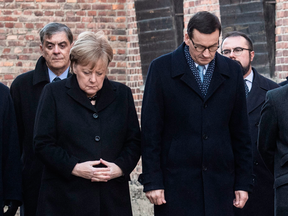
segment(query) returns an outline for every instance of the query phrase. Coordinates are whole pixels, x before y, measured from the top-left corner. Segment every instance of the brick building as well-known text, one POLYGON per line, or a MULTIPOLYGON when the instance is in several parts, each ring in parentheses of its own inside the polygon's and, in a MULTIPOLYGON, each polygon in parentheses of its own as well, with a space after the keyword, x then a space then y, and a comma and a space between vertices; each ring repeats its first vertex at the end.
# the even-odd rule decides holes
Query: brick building
MULTIPOLYGON (((240 30, 250 35, 254 42, 256 57, 253 65, 264 75, 273 79, 278 82, 284 79, 288 74, 288 1, 278 0, 274 1, 260 0, 151 0, 0 0, 0 81, 9 86, 16 76, 34 68, 36 61, 40 55, 38 31, 46 24, 53 21, 64 23, 71 28, 76 40, 77 35, 84 31, 95 31, 104 30, 114 50, 114 59, 109 68, 109 78, 126 84, 132 89, 137 110, 140 118, 141 104, 145 79, 150 61, 156 57, 175 49, 183 41, 183 26, 185 30, 191 16, 198 11, 207 10, 217 15, 221 20, 224 33, 233 30, 240 30)), ((132 174, 131 193, 134 215, 152 215, 152 207, 147 201, 137 180, 138 174, 142 172, 139 164, 132 174)))

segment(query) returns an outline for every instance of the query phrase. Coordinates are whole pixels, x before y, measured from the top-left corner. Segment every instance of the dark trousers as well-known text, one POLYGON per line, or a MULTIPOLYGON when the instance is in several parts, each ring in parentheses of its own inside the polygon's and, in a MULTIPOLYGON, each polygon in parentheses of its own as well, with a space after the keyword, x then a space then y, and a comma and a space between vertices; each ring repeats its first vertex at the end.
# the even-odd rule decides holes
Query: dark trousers
POLYGON ((277 216, 288 216, 288 184, 285 184, 275 189, 275 211, 274 215, 277 216))

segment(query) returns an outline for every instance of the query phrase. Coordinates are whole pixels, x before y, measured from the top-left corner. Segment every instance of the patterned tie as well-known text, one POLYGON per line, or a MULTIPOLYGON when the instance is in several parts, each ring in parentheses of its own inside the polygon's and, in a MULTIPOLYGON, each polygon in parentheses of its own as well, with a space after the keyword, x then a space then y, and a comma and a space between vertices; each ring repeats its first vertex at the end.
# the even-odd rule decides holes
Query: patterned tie
POLYGON ((204 66, 199 65, 198 64, 197 69, 199 73, 200 79, 201 77, 201 81, 203 84, 203 79, 204 75, 203 74, 204 66))
POLYGON ((249 93, 249 89, 247 83, 246 82, 246 78, 244 81, 245 90, 246 98, 247 98, 249 93))
POLYGON ((56 77, 51 81, 54 82, 60 81, 62 80, 58 77, 56 77))

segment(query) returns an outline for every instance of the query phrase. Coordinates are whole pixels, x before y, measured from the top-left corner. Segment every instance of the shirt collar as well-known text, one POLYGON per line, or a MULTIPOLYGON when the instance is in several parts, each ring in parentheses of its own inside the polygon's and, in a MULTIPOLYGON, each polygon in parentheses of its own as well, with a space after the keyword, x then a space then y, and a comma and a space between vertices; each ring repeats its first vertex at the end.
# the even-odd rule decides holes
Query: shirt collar
MULTIPOLYGON (((70 68, 69 66, 60 76, 58 76, 61 80, 66 79, 68 77, 68 73, 70 68)), ((50 82, 52 82, 53 81, 55 77, 57 77, 56 73, 55 75, 48 67, 48 71, 50 82)))
MULTIPOLYGON (((205 65, 201 65, 204 66, 204 70, 208 70, 207 69, 209 65, 209 63, 205 65)), ((200 65, 198 64, 195 62, 194 61, 196 68, 200 65)))
POLYGON ((251 72, 245 79, 245 80, 250 82, 251 84, 253 81, 254 73, 252 68, 251 70, 251 72))

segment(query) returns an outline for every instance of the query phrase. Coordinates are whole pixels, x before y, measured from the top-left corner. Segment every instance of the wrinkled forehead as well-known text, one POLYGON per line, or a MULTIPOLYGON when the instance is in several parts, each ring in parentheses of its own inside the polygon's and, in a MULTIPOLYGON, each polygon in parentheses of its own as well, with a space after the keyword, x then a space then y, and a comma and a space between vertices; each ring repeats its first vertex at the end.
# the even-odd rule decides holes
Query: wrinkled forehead
POLYGON ((55 32, 51 34, 48 34, 44 35, 43 40, 43 45, 46 42, 56 43, 60 43, 67 42, 65 43, 70 44, 69 40, 66 33, 63 31, 58 31, 60 32, 55 32))

